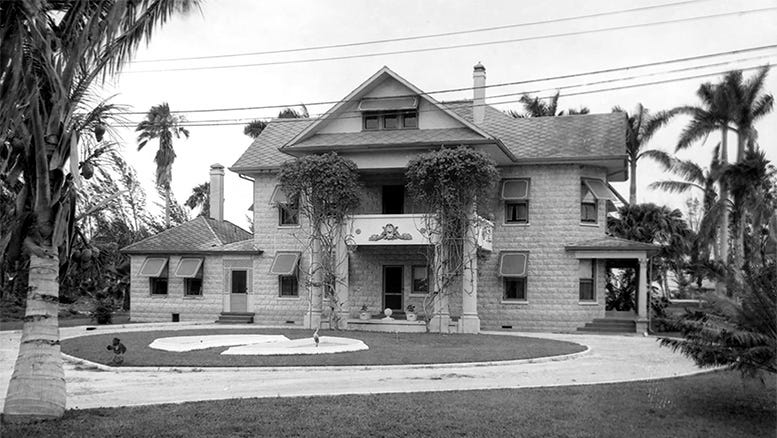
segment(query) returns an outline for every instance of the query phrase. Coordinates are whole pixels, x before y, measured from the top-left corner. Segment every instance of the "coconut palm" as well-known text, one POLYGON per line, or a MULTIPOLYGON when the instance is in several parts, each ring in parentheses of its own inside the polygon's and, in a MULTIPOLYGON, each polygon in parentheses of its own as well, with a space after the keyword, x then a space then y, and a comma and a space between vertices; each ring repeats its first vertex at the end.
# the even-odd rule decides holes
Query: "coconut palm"
POLYGON ((156 184, 165 192, 165 227, 170 228, 170 186, 172 178, 172 165, 176 157, 173 145, 173 137, 178 138, 182 135, 189 138, 189 131, 181 125, 185 120, 183 116, 171 114, 169 104, 165 102, 159 105, 152 106, 146 115, 146 119, 140 122, 135 131, 140 133, 137 138, 139 151, 151 140, 158 139, 159 146, 154 160, 157 166, 156 173, 156 184))
POLYGON ((192 193, 186 201, 184 205, 192 209, 199 207, 202 207, 199 215, 207 218, 210 217, 210 182, 206 182, 196 186, 192 189, 192 193))
POLYGON ((637 200, 637 175, 636 173, 638 160, 644 155, 642 151, 657 130, 666 124, 671 119, 671 114, 664 112, 652 114, 639 103, 636 107, 634 112, 630 114, 619 106, 613 107, 612 112, 623 113, 627 116, 627 132, 626 143, 628 160, 630 168, 630 187, 629 204, 636 204, 637 200))
MULTIPOLYGON (((260 119, 257 119, 250 122, 244 126, 244 134, 252 138, 256 139, 267 126, 267 122, 260 119)), ((304 104, 300 104, 300 111, 293 108, 286 108, 280 111, 277 118, 309 118, 309 113, 307 108, 304 104)))
POLYGON ((565 114, 563 110, 557 113, 558 107, 558 101, 560 96, 560 92, 558 92, 549 99, 537 97, 533 97, 527 94, 521 96, 520 101, 524 108, 525 112, 521 113, 511 110, 506 113, 515 118, 538 117, 548 117, 568 115, 578 115, 587 114, 591 111, 588 108, 583 106, 578 109, 568 109, 565 114))
POLYGON ((175 13, 196 6, 196 1, 164 0, 115 1, 75 0, 47 1, 20 0, 0 2, 0 103, 0 175, 5 185, 13 187, 21 184, 16 200, 13 226, 3 229, 0 239, 0 255, 11 258, 18 257, 22 246, 29 257, 28 292, 21 344, 8 389, 4 411, 4 421, 30 421, 62 417, 66 395, 59 343, 58 316, 60 262, 67 259, 73 232, 79 143, 82 136, 93 130, 95 137, 104 135, 102 121, 108 114, 88 110, 90 87, 95 80, 117 72, 132 56, 142 41, 148 41, 157 26, 164 23, 175 13), (92 114, 96 117, 75 117, 77 113, 92 114), (74 167, 68 169, 66 165, 69 159, 74 167))
POLYGON ((266 127, 268 122, 258 119, 252 121, 245 125, 244 130, 244 134, 252 138, 257 138, 266 127))

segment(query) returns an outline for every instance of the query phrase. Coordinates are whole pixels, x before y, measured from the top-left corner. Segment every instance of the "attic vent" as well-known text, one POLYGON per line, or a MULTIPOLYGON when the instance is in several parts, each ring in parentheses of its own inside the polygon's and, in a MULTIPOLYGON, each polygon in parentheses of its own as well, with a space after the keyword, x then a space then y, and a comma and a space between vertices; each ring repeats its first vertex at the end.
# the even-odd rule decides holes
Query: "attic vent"
POLYGON ((514 327, 510 325, 502 325, 501 328, 504 329, 511 329, 514 327))
POLYGON ((363 112, 372 111, 396 111, 417 109, 418 105, 418 97, 388 97, 386 98, 366 98, 361 100, 359 104, 358 110, 363 112))

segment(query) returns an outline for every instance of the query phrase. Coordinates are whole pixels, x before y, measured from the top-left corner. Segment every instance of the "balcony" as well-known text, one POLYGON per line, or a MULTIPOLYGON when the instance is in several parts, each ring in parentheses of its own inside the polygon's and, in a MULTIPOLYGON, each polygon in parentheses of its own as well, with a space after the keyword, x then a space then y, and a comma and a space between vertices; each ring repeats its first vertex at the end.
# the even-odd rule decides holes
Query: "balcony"
MULTIPOLYGON (((425 214, 371 214, 367 215, 353 215, 346 231, 349 236, 348 243, 355 246, 370 245, 429 245, 433 243, 426 230, 429 226, 429 215, 425 214)), ((492 222, 478 216, 475 226, 478 247, 491 252, 494 226, 492 222)))

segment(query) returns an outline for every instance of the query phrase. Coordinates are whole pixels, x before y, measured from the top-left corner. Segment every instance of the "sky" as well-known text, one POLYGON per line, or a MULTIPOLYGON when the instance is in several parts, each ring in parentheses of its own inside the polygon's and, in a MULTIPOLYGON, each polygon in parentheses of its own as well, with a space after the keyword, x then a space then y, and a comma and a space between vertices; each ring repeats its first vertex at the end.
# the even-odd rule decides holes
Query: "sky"
MULTIPOLYGON (((104 86, 101 94, 140 113, 161 102, 168 102, 172 110, 250 107, 307 103, 311 115, 324 113, 330 106, 309 104, 340 100, 384 65, 425 91, 472 87, 472 67, 480 61, 487 69, 487 84, 527 81, 777 44, 777 9, 752 12, 743 11, 777 7, 776 0, 566 1, 364 0, 331 0, 305 1, 205 0, 200 12, 175 17, 155 33, 149 46, 143 46, 122 73, 104 86), (496 30, 376 44, 248 56, 172 61, 161 60, 296 49, 471 30, 504 26, 496 30), (563 21, 557 19, 651 6, 670 5, 660 8, 563 21), (313 62, 288 62, 363 54, 372 56, 313 62), (585 31, 655 22, 662 24, 590 32, 585 31), (434 49, 415 53, 378 54, 427 48, 434 49), (730 13, 739 14, 688 20, 684 18, 730 13), (441 46, 477 44, 476 46, 439 50, 441 46), (215 69, 175 70, 194 67, 221 67, 215 69), (516 27, 512 24, 544 22, 516 27), (265 64, 233 68, 223 66, 265 64)), ((607 113, 616 105, 631 111, 638 102, 653 111, 700 103, 694 94, 700 83, 719 80, 719 75, 609 91, 564 96, 575 93, 777 63, 777 47, 757 51, 609 73, 488 88, 486 102, 502 110, 521 110, 517 93, 530 92, 543 97, 561 90, 560 109, 587 107, 594 113, 607 113), (633 79, 573 88, 569 86, 620 78, 633 79), (696 70, 693 66, 717 64, 696 70)), ((278 115, 278 107, 240 111, 184 113, 189 122, 217 120, 227 126, 190 126, 190 139, 175 140, 172 190, 181 203, 195 186, 208 180, 209 165, 217 162, 230 167, 252 142, 243 132, 244 121, 278 115)), ((136 169, 149 195, 153 197, 155 143, 138 152, 133 129, 119 128, 124 156, 136 169)), ((247 228, 247 208, 253 203, 251 183, 227 171, 225 195, 225 218, 247 228)), ((683 209, 686 196, 648 190, 649 183, 668 178, 655 163, 641 159, 637 174, 639 202, 653 202, 683 209)), ((773 162, 777 162, 777 111, 758 121, 759 143, 773 162)), ((688 118, 678 118, 654 136, 647 148, 674 152, 677 139, 688 118)), ((678 155, 706 166, 719 136, 713 136, 678 155)), ((438 101, 472 98, 471 90, 433 95, 438 101)), ((764 89, 771 94, 777 92, 777 71, 771 70, 764 89)), ((614 184, 616 189, 628 198, 628 182, 614 184)), ((139 114, 125 116, 134 124, 143 117, 139 114)), ((735 138, 730 138, 730 150, 735 150, 735 138)))

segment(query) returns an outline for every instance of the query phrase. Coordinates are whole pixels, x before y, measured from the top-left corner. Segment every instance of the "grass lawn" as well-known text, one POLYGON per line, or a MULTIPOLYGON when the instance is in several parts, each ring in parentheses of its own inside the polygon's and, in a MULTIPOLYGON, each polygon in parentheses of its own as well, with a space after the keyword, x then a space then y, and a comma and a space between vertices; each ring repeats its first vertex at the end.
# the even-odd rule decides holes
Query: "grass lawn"
POLYGON ((124 366, 309 366, 342 365, 379 365, 476 362, 533 358, 566 354, 583 351, 584 347, 578 344, 560 341, 497 335, 450 335, 417 333, 397 334, 348 331, 344 332, 322 331, 321 336, 339 336, 360 339, 370 347, 368 351, 315 355, 285 356, 244 356, 220 355, 228 346, 185 352, 171 352, 148 348, 149 344, 158 337, 185 336, 212 334, 280 334, 293 339, 311 337, 311 330, 246 328, 242 329, 198 329, 178 331, 155 331, 94 335, 62 340, 62 352, 98 363, 107 363, 113 354, 105 349, 114 336, 119 337, 128 350, 125 356, 124 366))
POLYGON ((89 436, 164 437, 333 436, 372 436, 391 437, 437 436, 606 437, 774 437, 777 426, 777 378, 771 376, 765 385, 758 381, 742 381, 738 375, 730 372, 716 372, 694 376, 646 382, 534 389, 465 391, 407 394, 367 395, 211 401, 141 407, 67 411, 62 420, 24 426, 4 425, 4 436, 25 437, 84 437, 89 436))

